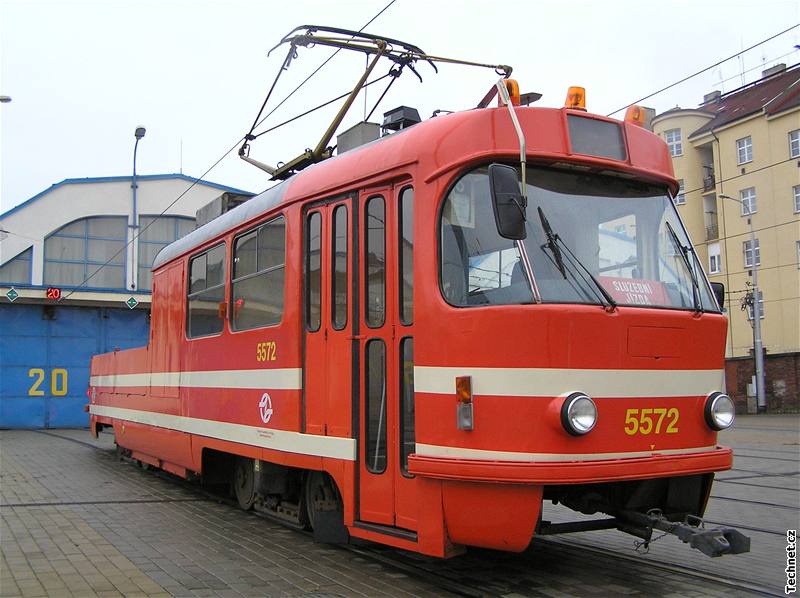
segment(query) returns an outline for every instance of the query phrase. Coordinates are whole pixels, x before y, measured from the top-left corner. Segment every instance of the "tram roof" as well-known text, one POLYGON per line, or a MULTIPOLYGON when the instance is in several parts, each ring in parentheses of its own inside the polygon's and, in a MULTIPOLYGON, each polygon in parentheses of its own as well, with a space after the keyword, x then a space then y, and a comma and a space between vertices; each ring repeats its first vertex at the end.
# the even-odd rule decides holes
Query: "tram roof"
MULTIPOLYGON (((304 198, 334 195, 350 191, 384 172, 418 163, 426 165, 424 180, 428 182, 464 164, 504 156, 513 159, 519 156, 519 141, 505 107, 463 111, 432 118, 314 165, 263 192, 166 247, 157 255, 153 265, 154 270, 168 262, 281 205, 287 205, 304 198)), ((527 135, 527 152, 555 160, 565 158, 594 162, 606 168, 610 161, 590 156, 572 156, 564 122, 564 109, 531 107, 518 109, 519 120, 527 131, 535 131, 537 135, 527 135)), ((646 137, 655 137, 651 132, 629 123, 620 123, 626 132, 628 156, 617 166, 635 170, 644 177, 663 181, 677 189, 667 148, 663 142, 657 147, 646 137)), ((577 113, 591 118, 597 115, 577 113)))

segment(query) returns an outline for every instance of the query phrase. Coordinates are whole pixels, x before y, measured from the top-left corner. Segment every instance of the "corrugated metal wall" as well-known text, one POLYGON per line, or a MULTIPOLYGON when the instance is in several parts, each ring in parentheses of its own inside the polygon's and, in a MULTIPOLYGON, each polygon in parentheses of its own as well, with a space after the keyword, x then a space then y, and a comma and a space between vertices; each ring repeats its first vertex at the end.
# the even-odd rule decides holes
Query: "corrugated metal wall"
POLYGON ((95 354, 145 345, 148 339, 149 323, 146 311, 113 308, 0 304, 0 428, 39 428, 88 427, 88 415, 84 410, 87 399, 90 357, 95 354))

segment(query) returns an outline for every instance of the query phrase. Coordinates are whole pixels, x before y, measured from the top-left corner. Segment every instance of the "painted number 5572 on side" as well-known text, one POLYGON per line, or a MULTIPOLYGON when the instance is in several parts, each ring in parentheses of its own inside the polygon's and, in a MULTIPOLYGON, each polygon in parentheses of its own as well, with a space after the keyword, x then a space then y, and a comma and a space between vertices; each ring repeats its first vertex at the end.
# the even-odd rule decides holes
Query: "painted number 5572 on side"
POLYGON ((680 414, 678 409, 674 407, 672 408, 660 408, 628 409, 625 416, 625 426, 624 430, 627 435, 633 435, 640 434, 644 435, 665 433, 670 434, 679 432, 678 423, 680 414))

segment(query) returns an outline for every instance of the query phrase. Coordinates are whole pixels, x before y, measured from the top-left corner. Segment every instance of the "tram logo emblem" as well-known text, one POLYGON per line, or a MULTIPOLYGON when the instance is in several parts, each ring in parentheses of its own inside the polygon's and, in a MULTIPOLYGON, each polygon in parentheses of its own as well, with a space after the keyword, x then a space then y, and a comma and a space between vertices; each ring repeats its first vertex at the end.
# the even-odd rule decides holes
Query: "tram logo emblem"
POLYGON ((265 392, 262 396, 259 403, 260 413, 261 418, 264 423, 265 424, 269 422, 273 414, 272 402, 269 394, 265 392))
POLYGON ((12 301, 12 303, 18 298, 19 294, 16 290, 16 289, 12 287, 6 294, 6 296, 11 303, 12 301))

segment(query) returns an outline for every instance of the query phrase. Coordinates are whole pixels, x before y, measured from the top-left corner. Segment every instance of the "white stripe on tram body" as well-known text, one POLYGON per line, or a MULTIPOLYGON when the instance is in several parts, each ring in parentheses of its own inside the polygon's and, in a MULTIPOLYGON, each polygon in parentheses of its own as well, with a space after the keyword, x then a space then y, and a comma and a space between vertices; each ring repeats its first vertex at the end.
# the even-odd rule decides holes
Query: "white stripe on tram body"
POLYGON ((276 368, 274 369, 161 372, 92 376, 89 383, 93 386, 104 386, 121 388, 154 386, 196 388, 258 389, 267 390, 302 390, 302 368, 276 368))
POLYGON ((349 438, 322 436, 268 428, 152 412, 92 404, 89 411, 94 415, 101 416, 223 440, 286 452, 356 461, 356 440, 349 438))
POLYGON ((581 391, 593 398, 689 397, 704 396, 724 388, 724 370, 607 370, 543 368, 503 368, 414 366, 414 382, 415 392, 438 394, 455 394, 455 378, 461 376, 472 376, 472 392, 477 395, 537 397, 557 397, 573 391, 581 391))

